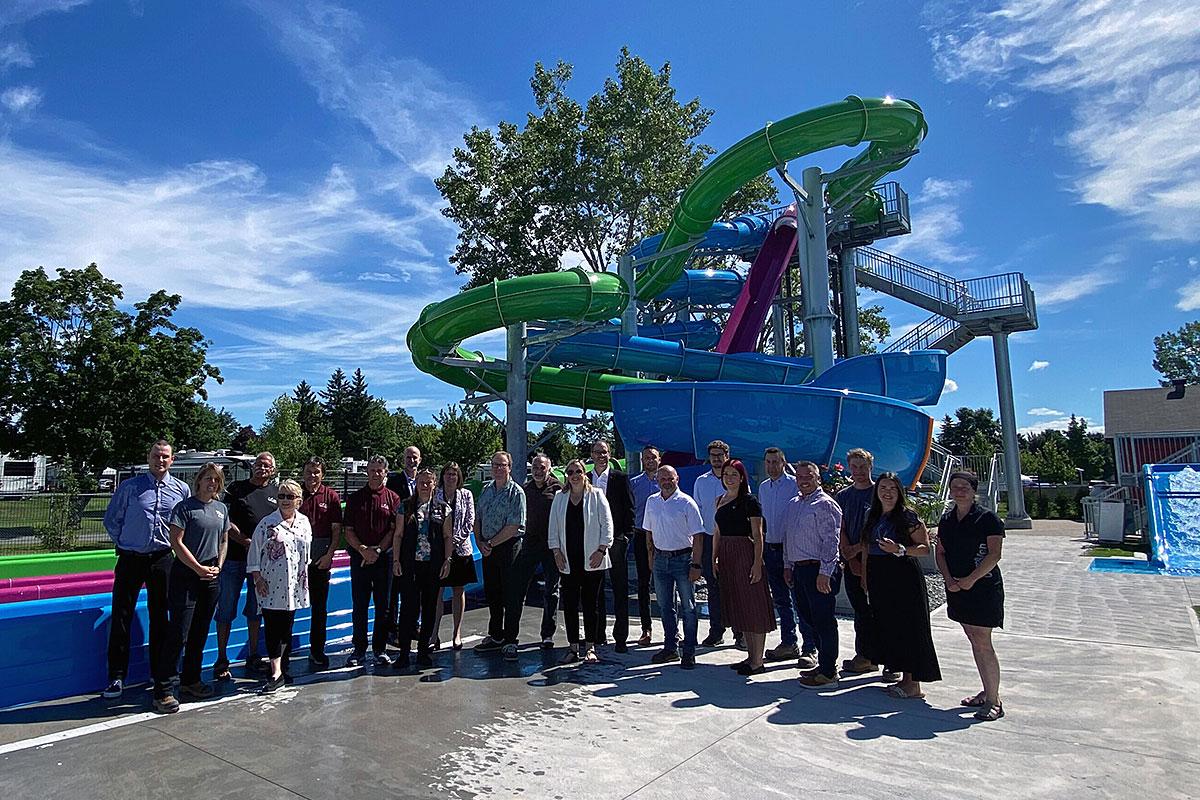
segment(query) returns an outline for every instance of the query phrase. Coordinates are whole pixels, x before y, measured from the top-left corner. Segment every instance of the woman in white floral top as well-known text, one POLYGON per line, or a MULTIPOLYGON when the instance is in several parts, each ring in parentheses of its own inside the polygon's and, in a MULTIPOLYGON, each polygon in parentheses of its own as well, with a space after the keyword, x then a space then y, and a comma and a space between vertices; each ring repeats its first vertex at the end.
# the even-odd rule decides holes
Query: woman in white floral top
POLYGON ((278 510, 261 520, 253 534, 247 557, 247 572, 253 580, 265 626, 265 635, 271 671, 262 691, 270 694, 291 680, 289 666, 293 625, 296 610, 310 606, 307 574, 312 538, 310 523, 298 510, 302 497, 302 489, 296 481, 288 479, 280 483, 277 494, 278 510))

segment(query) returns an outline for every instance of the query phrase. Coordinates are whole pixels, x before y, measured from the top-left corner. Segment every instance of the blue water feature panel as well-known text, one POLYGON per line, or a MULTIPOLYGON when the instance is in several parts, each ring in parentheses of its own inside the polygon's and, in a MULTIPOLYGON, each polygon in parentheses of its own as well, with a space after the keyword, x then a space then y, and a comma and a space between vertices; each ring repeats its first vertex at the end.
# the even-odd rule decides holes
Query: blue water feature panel
POLYGON ((1180 575, 1200 575, 1200 465, 1176 464, 1144 465, 1143 477, 1151 550, 1151 561, 1160 566, 1164 573, 1180 575))

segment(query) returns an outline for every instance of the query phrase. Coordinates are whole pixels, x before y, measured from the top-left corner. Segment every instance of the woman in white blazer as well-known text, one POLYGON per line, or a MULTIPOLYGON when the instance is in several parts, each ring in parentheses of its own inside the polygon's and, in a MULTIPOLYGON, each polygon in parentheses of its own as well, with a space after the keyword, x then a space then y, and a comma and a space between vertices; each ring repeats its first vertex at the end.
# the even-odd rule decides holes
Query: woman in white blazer
POLYGON ((613 543, 613 522, 610 507, 603 491, 591 485, 583 461, 576 459, 568 463, 565 470, 567 480, 563 489, 553 500, 550 512, 548 543, 561 575, 561 597, 569 646, 560 663, 570 663, 582 658, 586 664, 599 661, 595 649, 599 628, 597 601, 603 585, 604 572, 612 565, 607 551, 613 543), (584 640, 579 639, 579 611, 581 603, 584 617, 584 640))

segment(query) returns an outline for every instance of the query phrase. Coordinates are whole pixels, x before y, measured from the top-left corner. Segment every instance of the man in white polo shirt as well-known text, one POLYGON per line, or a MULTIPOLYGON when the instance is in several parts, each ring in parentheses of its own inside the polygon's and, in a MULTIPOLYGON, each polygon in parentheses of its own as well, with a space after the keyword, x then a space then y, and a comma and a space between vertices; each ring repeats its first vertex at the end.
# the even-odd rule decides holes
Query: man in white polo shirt
POLYGON ((678 474, 672 466, 662 466, 657 473, 660 492, 647 499, 643 523, 648 539, 651 565, 664 633, 664 649, 652 657, 652 662, 660 664, 679 660, 683 669, 694 669, 698 622, 695 603, 695 584, 700 578, 705 527, 698 506, 692 498, 678 489, 678 474), (677 651, 677 642, 671 632, 676 631, 676 591, 679 597, 679 612, 682 617, 684 634, 682 657, 677 651))

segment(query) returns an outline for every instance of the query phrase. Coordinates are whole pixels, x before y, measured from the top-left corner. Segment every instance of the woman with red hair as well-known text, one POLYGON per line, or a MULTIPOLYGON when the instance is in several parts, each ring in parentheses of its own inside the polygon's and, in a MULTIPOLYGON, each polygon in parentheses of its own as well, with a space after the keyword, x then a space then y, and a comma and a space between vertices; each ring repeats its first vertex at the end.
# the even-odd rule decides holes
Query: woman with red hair
POLYGON ((748 658, 731 666, 747 677, 765 672, 763 659, 766 634, 776 629, 775 614, 767 583, 763 578, 763 556, 764 544, 762 510, 759 500, 750 493, 747 472, 741 460, 731 460, 723 466, 721 473, 725 494, 718 499, 713 536, 714 571, 717 575, 722 598, 722 612, 725 623, 744 635, 748 658))

